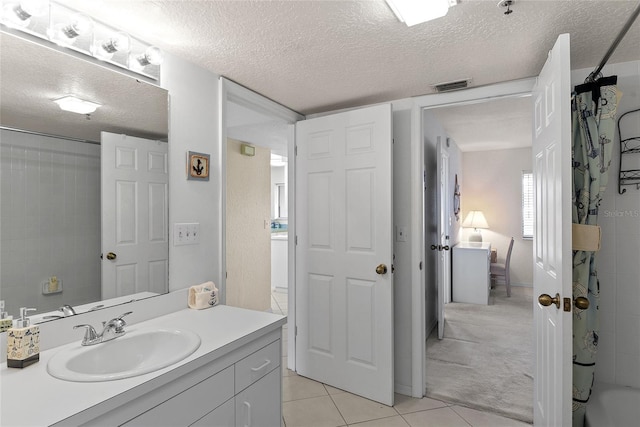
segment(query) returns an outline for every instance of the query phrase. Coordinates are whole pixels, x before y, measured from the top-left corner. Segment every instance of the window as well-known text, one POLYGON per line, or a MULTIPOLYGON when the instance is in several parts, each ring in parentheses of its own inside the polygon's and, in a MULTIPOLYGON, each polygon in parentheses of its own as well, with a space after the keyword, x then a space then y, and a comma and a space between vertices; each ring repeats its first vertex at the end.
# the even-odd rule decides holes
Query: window
POLYGON ((533 181, 533 174, 529 171, 523 171, 522 176, 522 235, 524 239, 533 239, 534 215, 533 181))

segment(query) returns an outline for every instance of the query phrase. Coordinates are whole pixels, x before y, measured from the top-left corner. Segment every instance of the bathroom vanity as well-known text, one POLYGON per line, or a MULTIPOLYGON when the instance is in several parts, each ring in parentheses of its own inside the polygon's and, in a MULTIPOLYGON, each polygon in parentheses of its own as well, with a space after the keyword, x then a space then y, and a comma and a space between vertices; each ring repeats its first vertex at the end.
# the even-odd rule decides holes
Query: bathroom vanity
POLYGON ((217 306, 206 310, 182 310, 143 322, 127 326, 127 333, 134 334, 136 330, 175 328, 193 332, 200 336, 201 343, 198 349, 188 357, 163 369, 134 377, 102 382, 75 382, 56 379, 47 372, 47 362, 58 352, 73 346, 80 346, 81 333, 76 342, 41 352, 40 362, 23 369, 10 369, 3 363, 0 368, 1 385, 0 426, 76 426, 81 425, 120 426, 242 426, 255 424, 259 419, 260 425, 281 426, 281 362, 282 354, 281 329, 286 320, 283 316, 225 306, 217 306))

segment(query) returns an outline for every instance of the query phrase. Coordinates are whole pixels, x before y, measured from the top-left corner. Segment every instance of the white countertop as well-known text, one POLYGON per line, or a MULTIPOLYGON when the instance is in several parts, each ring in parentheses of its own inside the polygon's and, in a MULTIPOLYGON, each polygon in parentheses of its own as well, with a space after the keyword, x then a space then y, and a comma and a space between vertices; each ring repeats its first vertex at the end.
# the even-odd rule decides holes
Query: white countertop
POLYGON ((468 242, 464 241, 466 242, 461 242, 456 245, 455 246, 455 247, 463 249, 477 249, 488 250, 492 247, 490 242, 468 242))
POLYGON ((279 328, 286 322, 286 317, 269 313, 249 310, 226 306, 217 306, 209 309, 201 310, 185 309, 147 321, 127 326, 129 332, 144 328, 175 328, 193 331, 201 337, 201 345, 193 354, 178 363, 157 371, 135 377, 112 381, 88 383, 71 382, 58 379, 49 375, 46 370, 49 359, 60 350, 75 346, 80 346, 80 341, 58 347, 40 353, 40 361, 23 369, 7 368, 6 363, 0 364, 0 425, 9 427, 20 426, 43 426, 53 424, 149 381, 212 352, 218 357, 228 353, 264 334, 279 328))

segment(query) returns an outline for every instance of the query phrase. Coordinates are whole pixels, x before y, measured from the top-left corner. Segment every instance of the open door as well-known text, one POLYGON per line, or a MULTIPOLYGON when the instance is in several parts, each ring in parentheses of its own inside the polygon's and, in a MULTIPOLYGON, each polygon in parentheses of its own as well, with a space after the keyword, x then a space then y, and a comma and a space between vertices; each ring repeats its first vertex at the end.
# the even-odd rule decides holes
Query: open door
POLYGON ((533 165, 535 212, 534 255, 534 314, 535 336, 534 406, 534 425, 539 426, 571 426, 572 350, 572 327, 571 212, 571 175, 570 46, 568 33, 559 36, 542 70, 533 91, 534 110, 533 125, 533 165))
POLYGON ((437 168, 438 212, 439 216, 438 225, 438 230, 439 242, 438 247, 437 280, 438 295, 437 300, 438 338, 442 340, 444 333, 444 316, 445 304, 450 301, 451 278, 450 255, 450 227, 449 222, 450 218, 449 205, 449 154, 443 147, 442 141, 437 141, 437 168))
POLYGON ((297 313, 296 366, 298 374, 391 406, 394 396, 393 332, 392 147, 391 106, 386 104, 298 122, 296 132, 297 153, 296 162, 296 309, 297 313))
POLYGON ((142 292, 166 293, 168 289, 168 143, 129 136, 101 132, 102 255, 102 300, 142 292))

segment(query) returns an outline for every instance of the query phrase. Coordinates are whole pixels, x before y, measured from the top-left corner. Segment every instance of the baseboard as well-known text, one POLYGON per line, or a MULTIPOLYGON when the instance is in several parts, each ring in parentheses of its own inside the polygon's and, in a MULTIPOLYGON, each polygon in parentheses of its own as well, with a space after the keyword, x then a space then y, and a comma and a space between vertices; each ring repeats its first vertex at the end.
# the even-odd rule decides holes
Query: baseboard
POLYGON ((395 393, 411 397, 412 395, 412 387, 410 386, 396 383, 395 386, 395 393))

